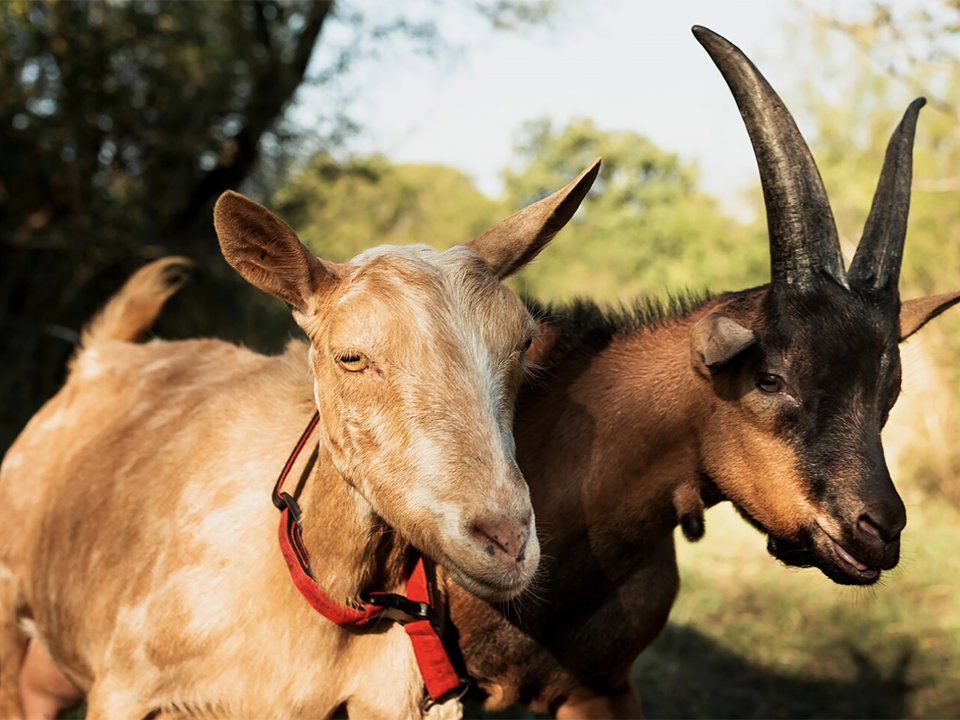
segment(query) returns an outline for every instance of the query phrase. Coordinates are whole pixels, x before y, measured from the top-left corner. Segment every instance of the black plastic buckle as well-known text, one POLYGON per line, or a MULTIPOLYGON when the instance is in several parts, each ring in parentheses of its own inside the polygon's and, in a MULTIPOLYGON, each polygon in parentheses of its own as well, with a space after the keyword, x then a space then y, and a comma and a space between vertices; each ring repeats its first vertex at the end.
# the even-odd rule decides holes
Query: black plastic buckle
POLYGON ((299 526, 302 515, 302 512, 297 502, 291 495, 286 492, 281 492, 280 495, 287 508, 289 509, 291 518, 299 526))
POLYGON ((434 627, 438 627, 438 619, 434 610, 428 603, 414 601, 404 596, 391 593, 362 593, 361 600, 365 603, 378 607, 398 610, 414 619, 428 619, 434 627))

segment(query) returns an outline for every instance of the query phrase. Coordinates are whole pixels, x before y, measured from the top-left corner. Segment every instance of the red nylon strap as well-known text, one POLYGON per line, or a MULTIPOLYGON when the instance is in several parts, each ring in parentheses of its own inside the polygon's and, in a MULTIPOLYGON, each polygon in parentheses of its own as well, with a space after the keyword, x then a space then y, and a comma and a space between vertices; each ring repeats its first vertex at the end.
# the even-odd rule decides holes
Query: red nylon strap
POLYGON ((296 460, 306 443, 310 435, 318 423, 319 419, 319 412, 315 411, 312 417, 297 443, 297 444, 289 457, 276 482, 272 494, 272 501, 277 508, 282 511, 287 507, 286 503, 281 499, 280 494, 283 483, 290 472, 296 460))
MULTIPOLYGON (((411 641, 420 671, 429 696, 435 701, 461 688, 461 681, 449 658, 437 628, 427 619, 419 619, 405 623, 404 628, 411 641)), ((406 597, 413 601, 432 604, 432 590, 427 581, 423 558, 419 556, 406 585, 406 597)))
POLYGON ((291 540, 291 533, 296 533, 299 537, 300 529, 299 524, 291 521, 289 508, 282 510, 279 535, 280 547, 294 583, 297 588, 310 605, 319 613, 332 622, 340 626, 353 625, 363 625, 382 615, 383 608, 365 604, 358 608, 338 603, 325 594, 319 587, 312 576, 305 571, 291 540))
MULTIPOLYGON (((279 477, 273 491, 273 502, 281 511, 279 534, 280 547, 294 584, 310 605, 325 618, 340 626, 359 626, 381 617, 387 608, 367 603, 359 603, 354 606, 340 604, 329 597, 317 585, 310 566, 309 556, 302 542, 302 532, 299 520, 299 509, 294 498, 280 490, 319 419, 318 413, 315 413, 290 456, 279 477)), ((429 619, 413 619, 403 623, 412 644, 417 662, 429 696, 435 702, 454 692, 464 689, 444 647, 439 631, 429 619)), ((423 558, 419 554, 406 583, 407 600, 432 606, 433 589, 428 582, 423 558)))

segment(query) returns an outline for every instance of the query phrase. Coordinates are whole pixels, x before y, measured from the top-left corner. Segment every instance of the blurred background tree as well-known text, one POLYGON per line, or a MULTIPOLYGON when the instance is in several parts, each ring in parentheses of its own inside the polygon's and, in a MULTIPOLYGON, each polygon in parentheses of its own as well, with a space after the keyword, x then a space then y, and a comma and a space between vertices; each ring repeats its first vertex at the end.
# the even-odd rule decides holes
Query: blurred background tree
POLYGON ((545 300, 564 300, 586 295, 605 302, 628 301, 640 294, 682 288, 739 288, 762 283, 768 275, 768 254, 759 228, 748 228, 720 211, 715 200, 699 189, 696 166, 682 163, 676 154, 665 152, 633 131, 602 131, 583 118, 557 131, 548 120, 529 121, 518 133, 516 168, 504 171, 505 197, 499 202, 489 199, 461 171, 438 165, 392 164, 382 155, 338 161, 325 151, 315 155, 300 172, 272 195, 269 206, 290 222, 315 251, 335 260, 345 260, 377 242, 426 242, 440 248, 468 240, 511 213, 565 186, 595 157, 603 156, 602 172, 577 215, 553 245, 512 283, 517 289, 545 300))
POLYGON ((517 165, 503 173, 510 208, 514 211, 564 186, 596 156, 603 157, 600 174, 579 212, 551 248, 519 277, 519 286, 526 292, 546 300, 565 300, 582 295, 608 302, 627 302, 639 295, 682 289, 741 289, 767 281, 769 260, 763 237, 720 211, 716 200, 699 189, 697 165, 682 162, 676 154, 663 151, 641 135, 628 130, 607 131, 597 128, 590 119, 577 120, 558 130, 547 119, 526 123, 519 133, 515 150, 517 165))
MULTIPOLYGON (((306 148, 336 147, 353 128, 333 88, 326 113, 312 118, 310 128, 296 126, 285 113, 301 84, 329 86, 387 38, 403 36, 417 52, 432 52, 442 45, 431 20, 405 14, 404 8, 378 8, 375 17, 347 3, 315 1, 111 2, 0 2, 0 362, 5 369, 0 379, 0 448, 4 449, 30 416, 57 389, 79 328, 131 271, 147 260, 167 253, 186 253, 199 263, 197 279, 171 302, 158 327, 164 336, 217 335, 275 350, 293 330, 289 317, 265 296, 249 294, 241 280, 221 261, 211 228, 211 205, 225 188, 244 188, 262 199, 284 180, 291 162, 306 148), (308 76, 308 66, 319 41, 329 30, 337 37, 329 64, 308 76)), ((548 0, 476 0, 462 10, 498 28, 513 29, 543 20, 553 7, 548 0)))
POLYGON ((394 164, 381 155, 338 161, 327 152, 320 152, 311 158, 304 168, 274 193, 269 202, 270 207, 296 228, 300 238, 317 253, 334 261, 344 261, 378 243, 401 244, 424 242, 438 248, 445 248, 475 237, 508 214, 504 204, 488 198, 476 189, 471 179, 457 169, 431 164, 394 164))

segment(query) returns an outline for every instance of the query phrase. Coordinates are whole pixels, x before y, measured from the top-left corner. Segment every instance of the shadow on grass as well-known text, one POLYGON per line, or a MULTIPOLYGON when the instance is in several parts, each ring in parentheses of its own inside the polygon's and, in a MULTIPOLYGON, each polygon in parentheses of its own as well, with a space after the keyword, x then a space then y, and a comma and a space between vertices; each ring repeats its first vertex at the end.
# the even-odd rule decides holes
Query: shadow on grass
MULTIPOLYGON (((913 654, 913 647, 902 647, 892 668, 885 670, 856 648, 835 649, 834 653, 845 654, 850 666, 855 669, 853 679, 836 680, 787 674, 761 667, 732 652, 693 628, 671 624, 634 665, 633 678, 643 698, 648 717, 679 718, 699 717, 720 718, 899 718, 905 714, 910 687, 906 679, 913 654)), ((817 676, 818 667, 809 667, 810 675, 817 676)))
MULTIPOLYGON (((833 653, 844 653, 856 674, 852 680, 809 679, 763 668, 728 650, 711 638, 690 627, 670 624, 633 666, 633 679, 643 698, 645 713, 650 718, 903 718, 906 712, 908 696, 912 688, 906 680, 914 649, 908 645, 899 650, 893 667, 885 670, 852 645, 833 653)), ((467 700, 464 707, 464 718, 532 719, 545 717, 518 705, 499 713, 485 713, 477 702, 467 700)), ((85 705, 59 716, 65 719, 84 718, 85 705)), ((817 667, 810 667, 811 674, 817 674, 817 667)))
MULTIPOLYGON (((632 676, 642 696, 647 717, 655 718, 902 718, 906 712, 910 686, 906 679, 913 655, 913 647, 900 648, 893 667, 885 669, 853 646, 833 652, 844 654, 855 676, 847 680, 814 679, 775 671, 754 664, 691 627, 668 624, 661 636, 643 653, 634 666, 632 676)), ((464 708, 464 718, 543 718, 518 705, 500 713, 484 713, 478 704, 469 701, 464 708)), ((810 667, 810 674, 816 677, 818 668, 810 667)))

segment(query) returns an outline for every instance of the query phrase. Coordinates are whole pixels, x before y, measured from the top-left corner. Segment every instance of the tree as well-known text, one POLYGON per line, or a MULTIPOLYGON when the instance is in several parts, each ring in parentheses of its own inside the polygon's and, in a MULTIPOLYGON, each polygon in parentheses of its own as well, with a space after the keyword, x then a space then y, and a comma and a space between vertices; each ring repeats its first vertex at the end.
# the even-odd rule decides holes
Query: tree
POLYGON ((563 299, 578 295, 628 302, 637 295, 709 288, 716 290, 736 289, 765 282, 769 275, 766 242, 755 233, 746 239, 744 227, 719 211, 715 200, 698 189, 696 165, 683 163, 676 155, 659 149, 649 140, 631 131, 602 131, 583 118, 557 131, 547 119, 527 123, 521 130, 516 148, 520 167, 503 172, 510 205, 516 209, 563 186, 595 156, 603 157, 600 175, 580 211, 547 252, 521 275, 522 289, 544 299, 563 299))
MULTIPOLYGON (((211 207, 217 196, 226 188, 253 187, 263 198, 283 177, 283 170, 303 147, 336 147, 351 125, 328 82, 349 72, 355 59, 370 56, 385 38, 404 37, 422 51, 443 46, 434 19, 441 6, 428 3, 364 5, 362 9, 330 0, 261 0, 193 2, 58 2, 22 1, 0 3, 0 361, 5 369, 0 379, 0 449, 4 448, 40 403, 58 387, 80 326, 139 264, 156 256, 178 251, 198 260, 198 278, 174 298, 159 325, 164 336, 217 335, 267 349, 278 348, 293 328, 271 301, 250 291, 221 260, 211 227, 211 207), (304 81, 330 88, 331 101, 313 128, 293 127, 284 114, 304 81), (308 71, 318 39, 337 29, 327 65, 308 71)), ((509 27, 540 21, 553 7, 543 0, 477 0, 454 11, 484 15, 486 22, 509 27)))
MULTIPOLYGON (((147 259, 168 252, 187 252, 203 261, 218 252, 208 226, 212 202, 223 188, 240 185, 258 160, 260 146, 303 79, 315 43, 331 11, 332 2, 264 3, 5 3, 0 6, 0 298, 0 356, 5 368, 0 393, 5 408, 0 443, 5 444, 39 402, 56 388, 78 327, 131 270, 147 259)), ((206 284, 207 296, 228 295, 238 284, 206 284)))
POLYGON ((380 155, 339 163, 323 151, 312 158, 303 170, 272 196, 270 206, 297 227, 301 238, 318 254, 335 261, 344 261, 378 243, 401 244, 422 242, 441 249, 469 240, 494 224, 507 214, 501 205, 480 193, 471 180, 458 170, 438 165, 392 164, 380 155))
POLYGON ((0 7, 0 126, 6 130, 0 137, 0 189, 5 199, 0 232, 15 247, 46 245, 69 250, 76 248, 78 235, 96 234, 102 244, 190 246, 185 238, 219 190, 241 184, 258 158, 258 147, 303 79, 315 42, 332 7, 332 2, 282 4, 270 2, 218 3, 119 3, 6 4, 0 7))

